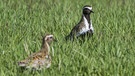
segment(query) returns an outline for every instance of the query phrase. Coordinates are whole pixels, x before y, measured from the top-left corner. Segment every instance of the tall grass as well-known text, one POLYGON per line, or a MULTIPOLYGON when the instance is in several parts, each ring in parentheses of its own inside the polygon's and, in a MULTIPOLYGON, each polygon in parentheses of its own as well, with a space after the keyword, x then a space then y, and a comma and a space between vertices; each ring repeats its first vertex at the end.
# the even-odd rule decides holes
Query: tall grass
POLYGON ((134 11, 135 4, 135 0, 94 0, 95 1, 89 0, 74 1, 72 0, 51 0, 53 1, 47 0, 1 0, 0 3, 0 61, 0 76, 34 76, 32 75, 39 76, 83 76, 81 75, 88 76, 134 76, 135 74, 134 69, 135 71, 135 46, 134 48, 135 42, 135 9, 134 11), (17 62, 25 58, 30 54, 39 50, 40 49, 42 36, 47 33, 53 34, 59 42, 55 42, 51 45, 54 49, 54 54, 51 50, 52 60, 52 64, 50 68, 39 71, 32 72, 29 70, 22 70, 17 66, 17 62), (94 13, 95 14, 91 14, 91 17, 94 29, 94 36, 89 39, 87 39, 83 42, 78 41, 70 42, 72 41, 66 42, 64 38, 70 31, 75 24, 77 24, 81 17, 82 11, 82 7, 85 5, 92 5, 94 13))

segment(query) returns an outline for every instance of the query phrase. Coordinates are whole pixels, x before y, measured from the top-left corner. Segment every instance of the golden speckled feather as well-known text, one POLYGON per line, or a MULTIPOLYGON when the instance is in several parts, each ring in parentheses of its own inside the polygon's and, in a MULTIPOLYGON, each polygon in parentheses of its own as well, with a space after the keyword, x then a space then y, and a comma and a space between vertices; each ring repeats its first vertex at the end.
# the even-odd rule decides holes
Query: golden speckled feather
POLYGON ((47 35, 44 37, 43 38, 42 46, 40 51, 35 53, 34 53, 28 57, 26 59, 19 62, 18 63, 19 66, 29 68, 36 69, 40 69, 45 67, 48 68, 51 66, 51 56, 49 55, 50 47, 50 43, 54 40, 53 35, 47 34, 49 35, 47 35))

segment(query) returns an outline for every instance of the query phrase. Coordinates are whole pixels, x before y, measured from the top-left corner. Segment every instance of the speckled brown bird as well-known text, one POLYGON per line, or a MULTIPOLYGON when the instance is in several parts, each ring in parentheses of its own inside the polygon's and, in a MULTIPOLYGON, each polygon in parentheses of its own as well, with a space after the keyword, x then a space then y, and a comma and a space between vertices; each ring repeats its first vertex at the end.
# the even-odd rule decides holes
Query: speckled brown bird
POLYGON ((49 68, 51 65, 51 57, 49 53, 50 49, 50 43, 55 40, 53 36, 54 35, 48 34, 47 35, 43 37, 41 49, 39 52, 34 53, 24 60, 23 60, 19 62, 18 61, 18 65, 22 67, 35 69, 38 70, 44 68, 49 68))
POLYGON ((69 35, 66 36, 66 40, 71 39, 69 40, 74 40, 74 37, 81 37, 79 36, 84 37, 85 35, 89 35, 89 36, 93 35, 94 30, 92 24, 92 22, 90 18, 90 14, 95 12, 92 11, 92 6, 86 5, 85 5, 82 10, 82 17, 80 21, 77 25, 74 26, 69 35))

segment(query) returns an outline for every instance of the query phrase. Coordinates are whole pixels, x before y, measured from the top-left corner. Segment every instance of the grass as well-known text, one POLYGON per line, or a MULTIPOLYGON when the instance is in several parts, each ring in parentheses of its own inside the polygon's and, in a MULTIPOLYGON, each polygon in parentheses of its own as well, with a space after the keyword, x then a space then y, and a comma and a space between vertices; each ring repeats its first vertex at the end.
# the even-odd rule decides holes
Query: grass
POLYGON ((89 0, 74 1, 70 0, 51 0, 53 1, 47 0, 0 0, 0 13, 1 11, 0 18, 1 16, 0 23, 0 76, 34 76, 32 75, 39 76, 134 76, 135 74, 134 69, 135 71, 135 46, 134 48, 135 42, 135 12, 134 8, 135 1, 133 0, 93 0, 95 1, 89 0), (22 71, 17 65, 17 62, 25 58, 30 54, 39 50, 40 49, 42 36, 47 33, 55 34, 54 35, 58 41, 56 44, 55 41, 52 45, 54 49, 54 54, 52 54, 52 64, 50 68, 39 71, 31 72, 30 70, 26 70, 22 71), (64 38, 70 31, 73 26, 78 23, 81 17, 82 10, 81 10, 83 6, 88 4, 93 6, 93 10, 95 13, 91 15, 93 26, 95 31, 93 36, 91 39, 87 39, 83 43, 76 40, 76 41, 72 42, 70 41, 66 43, 64 38))

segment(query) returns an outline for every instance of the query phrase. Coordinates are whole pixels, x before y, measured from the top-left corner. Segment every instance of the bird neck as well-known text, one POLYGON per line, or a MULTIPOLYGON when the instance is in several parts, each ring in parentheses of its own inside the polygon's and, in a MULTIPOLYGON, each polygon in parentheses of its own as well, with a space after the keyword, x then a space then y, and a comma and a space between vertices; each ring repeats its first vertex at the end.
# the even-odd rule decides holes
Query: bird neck
POLYGON ((49 54, 50 50, 50 44, 49 46, 48 42, 44 42, 42 45, 41 50, 42 51, 49 54))
POLYGON ((90 14, 83 14, 82 17, 83 20, 84 16, 89 24, 90 24, 90 14))

